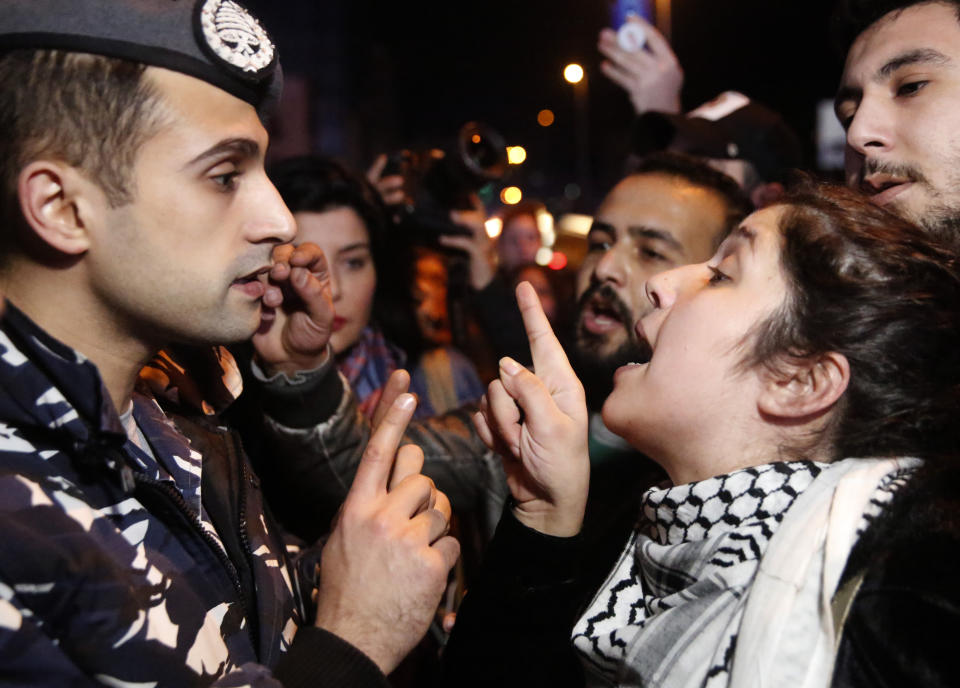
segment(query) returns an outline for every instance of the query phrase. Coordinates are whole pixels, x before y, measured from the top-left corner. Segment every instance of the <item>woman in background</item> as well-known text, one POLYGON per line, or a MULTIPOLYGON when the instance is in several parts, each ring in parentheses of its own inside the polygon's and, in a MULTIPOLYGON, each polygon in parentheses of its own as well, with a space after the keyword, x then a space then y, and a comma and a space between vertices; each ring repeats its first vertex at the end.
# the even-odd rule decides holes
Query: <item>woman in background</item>
POLYGON ((331 342, 340 370, 349 382, 365 415, 371 416, 389 374, 400 367, 411 371, 411 391, 419 396, 416 418, 431 417, 479 398, 484 390, 469 359, 450 346, 432 346, 417 328, 414 252, 406 238, 392 231, 378 195, 371 185, 330 159, 314 156, 284 160, 270 169, 271 178, 297 221, 298 233, 294 243, 315 242, 325 253, 330 270, 332 295, 336 314, 331 342))

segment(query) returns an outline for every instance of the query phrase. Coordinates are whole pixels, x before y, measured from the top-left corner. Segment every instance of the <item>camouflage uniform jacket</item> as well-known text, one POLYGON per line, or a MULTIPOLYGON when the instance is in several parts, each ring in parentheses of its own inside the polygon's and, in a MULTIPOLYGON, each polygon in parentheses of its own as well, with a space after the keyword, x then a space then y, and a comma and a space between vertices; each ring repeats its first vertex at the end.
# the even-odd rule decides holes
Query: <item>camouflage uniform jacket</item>
POLYGON ((310 626, 297 631, 304 614, 296 577, 263 505, 258 484, 233 433, 207 420, 166 413, 154 397, 135 394, 133 416, 152 452, 144 452, 127 438, 94 365, 38 328, 9 304, 0 329, 0 554, 0 685, 227 686, 383 685, 383 676, 360 651, 335 636, 310 626))

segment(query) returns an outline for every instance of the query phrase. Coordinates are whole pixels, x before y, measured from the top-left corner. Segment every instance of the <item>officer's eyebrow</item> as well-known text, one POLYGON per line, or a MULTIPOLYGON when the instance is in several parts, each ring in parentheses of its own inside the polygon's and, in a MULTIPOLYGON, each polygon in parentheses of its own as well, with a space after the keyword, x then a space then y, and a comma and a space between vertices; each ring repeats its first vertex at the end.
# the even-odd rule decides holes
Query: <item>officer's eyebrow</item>
POLYGON ((205 160, 226 154, 236 155, 243 158, 258 158, 260 154, 260 147, 258 143, 252 139, 244 138, 232 138, 221 141, 198 155, 187 163, 185 167, 192 166, 205 160))

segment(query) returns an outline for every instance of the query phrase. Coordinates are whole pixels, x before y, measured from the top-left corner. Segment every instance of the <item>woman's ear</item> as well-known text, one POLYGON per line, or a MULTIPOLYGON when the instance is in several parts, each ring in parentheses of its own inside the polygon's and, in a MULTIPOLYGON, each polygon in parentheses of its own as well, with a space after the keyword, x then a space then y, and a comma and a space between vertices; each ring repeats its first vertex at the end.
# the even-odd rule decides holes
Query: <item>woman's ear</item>
POLYGON ((828 352, 812 359, 794 359, 783 362, 767 375, 758 403, 758 408, 762 414, 775 418, 796 420, 816 415, 827 410, 840 398, 847 388, 850 376, 849 363, 844 355, 834 352, 828 352))
POLYGON ((98 187, 83 176, 78 169, 58 161, 46 160, 35 160, 22 169, 18 179, 18 195, 22 213, 26 223, 43 243, 66 255, 80 255, 89 248, 89 221, 99 199, 95 195, 103 196, 98 187))

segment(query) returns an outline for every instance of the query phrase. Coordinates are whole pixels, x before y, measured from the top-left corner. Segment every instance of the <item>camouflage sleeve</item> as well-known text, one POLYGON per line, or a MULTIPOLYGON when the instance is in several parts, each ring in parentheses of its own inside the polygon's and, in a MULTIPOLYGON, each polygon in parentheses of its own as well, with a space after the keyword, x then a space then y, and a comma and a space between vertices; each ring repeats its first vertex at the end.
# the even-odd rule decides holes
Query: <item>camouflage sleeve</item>
MULTIPOLYGON (((52 686, 75 688, 108 685, 118 688, 144 686, 141 682, 121 679, 125 672, 122 666, 116 666, 116 675, 101 673, 91 675, 68 655, 57 641, 46 634, 36 622, 31 610, 23 606, 13 588, 0 582, 0 686, 52 686)), ((251 688, 285 688, 265 666, 249 663, 235 669, 211 685, 217 688, 247 686, 251 688)), ((156 676, 153 685, 169 685, 172 676, 156 676)), ((185 680, 179 667, 174 682, 185 680)), ((201 677, 197 676, 198 686, 201 677)))
MULTIPOLYGON (((22 605, 13 589, 0 581, 0 685, 6 686, 76 688, 109 685, 118 688, 137 688, 147 685, 193 685, 184 675, 182 666, 172 667, 176 676, 153 676, 154 680, 146 684, 142 682, 142 667, 138 667, 138 680, 125 680, 123 666, 116 666, 116 676, 99 673, 91 676, 34 622, 33 613, 22 605)), ((389 687, 386 679, 373 662, 357 649, 334 635, 320 629, 308 628, 301 630, 289 651, 283 656, 274 672, 261 664, 248 663, 234 669, 211 684, 197 675, 195 685, 209 685, 213 688, 312 688, 389 687)))
POLYGON ((31 610, 23 608, 13 589, 5 583, 0 583, 0 684, 23 686, 56 686, 73 687, 101 685, 81 670, 63 650, 33 622, 31 610))

